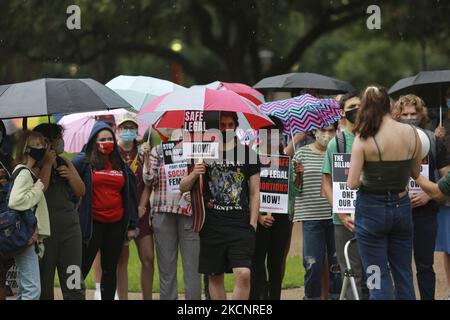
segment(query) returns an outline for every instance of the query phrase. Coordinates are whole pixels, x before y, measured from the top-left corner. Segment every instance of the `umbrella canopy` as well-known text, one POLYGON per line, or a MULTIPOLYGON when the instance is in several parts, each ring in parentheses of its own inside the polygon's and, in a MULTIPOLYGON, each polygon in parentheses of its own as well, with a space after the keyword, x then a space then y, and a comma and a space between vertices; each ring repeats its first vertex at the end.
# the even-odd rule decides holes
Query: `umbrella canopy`
POLYGON ((216 81, 209 84, 203 86, 199 85, 190 87, 193 88, 205 87, 209 89, 218 90, 227 90, 232 91, 249 100, 256 105, 259 105, 265 102, 264 95, 258 91, 249 86, 245 84, 239 83, 231 83, 216 81))
POLYGON ((389 93, 393 98, 397 98, 402 95, 413 94, 420 96, 424 100, 428 107, 434 108, 439 107, 446 103, 444 101, 447 91, 450 86, 450 70, 437 70, 435 71, 424 71, 417 74, 417 75, 405 78, 398 81, 389 89, 389 93))
MULTIPOLYGON (((73 114, 62 117, 58 123, 60 125, 64 128, 63 137, 65 145, 65 151, 71 153, 76 153, 81 151, 83 147, 88 141, 89 136, 93 127, 96 122, 96 116, 113 115, 116 122, 117 122, 120 115, 130 111, 123 109, 116 109, 109 111, 103 111, 73 114)), ((142 138, 145 132, 148 128, 148 124, 144 121, 138 119, 138 138, 142 138)))
POLYGON ((333 99, 319 99, 308 94, 288 99, 270 102, 260 105, 261 111, 269 115, 279 118, 283 122, 284 126, 283 131, 288 134, 294 134, 302 132, 306 132, 326 127, 332 124, 340 119, 339 108, 339 102, 333 99))
POLYGON ((156 99, 141 109, 139 113, 139 117, 152 123, 158 121, 156 127, 161 128, 179 128, 183 126, 184 118, 184 111, 188 110, 209 111, 225 111, 236 112, 240 118, 239 120, 241 125, 241 119, 248 122, 249 127, 256 129, 273 124, 271 120, 265 115, 250 101, 242 97, 233 91, 223 90, 214 90, 203 87, 197 87, 184 90, 176 91, 162 96, 156 99))
POLYGON ((28 117, 48 115, 107 110, 119 108, 130 108, 132 106, 112 90, 100 83, 92 79, 54 79, 48 78, 19 83, 3 85, 0 86, 0 118, 7 118, 28 117))
POLYGON ((112 89, 133 106, 134 109, 138 111, 145 105, 160 96, 167 93, 185 88, 169 81, 151 77, 143 76, 131 76, 121 75, 107 82, 106 86, 112 89))
POLYGON ((269 77, 263 79, 253 86, 255 88, 261 90, 268 90, 289 91, 295 89, 311 89, 318 90, 319 93, 324 94, 333 94, 351 92, 355 90, 352 85, 344 81, 319 74, 313 73, 308 73, 292 73, 269 77))

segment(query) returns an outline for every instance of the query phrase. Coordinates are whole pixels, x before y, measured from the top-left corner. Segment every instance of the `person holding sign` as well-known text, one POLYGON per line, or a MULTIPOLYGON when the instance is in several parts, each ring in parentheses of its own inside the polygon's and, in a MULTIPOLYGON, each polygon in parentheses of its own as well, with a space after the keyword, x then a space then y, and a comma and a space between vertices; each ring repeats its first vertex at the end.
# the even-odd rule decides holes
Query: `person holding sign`
POLYGON ((281 192, 273 194, 273 198, 280 197, 279 202, 262 199, 260 203, 260 211, 256 236, 255 252, 252 265, 250 300, 279 300, 281 296, 282 280, 282 271, 284 254, 288 246, 291 229, 292 211, 291 201, 296 197, 297 189, 293 182, 293 167, 289 157, 282 155, 284 145, 276 143, 282 141, 281 137, 282 123, 278 118, 270 117, 276 125, 260 129, 258 141, 260 158, 262 168, 260 192, 261 196, 272 197, 264 191, 281 184, 288 187, 281 192), (287 173, 284 177, 281 173, 287 173))
POLYGON ((303 233, 303 264, 305 268, 305 299, 321 299, 322 294, 321 281, 325 258, 327 255, 329 274, 329 298, 338 300, 341 289, 342 282, 338 262, 337 264, 331 206, 321 195, 322 168, 328 143, 336 136, 337 122, 333 125, 314 132, 316 138, 315 142, 301 148, 296 152, 294 160, 303 167, 296 176, 295 183, 299 190, 299 194, 296 198, 295 205, 295 209, 294 222, 301 221, 303 233))
MULTIPOLYGON (((411 198, 414 230, 414 244, 413 249, 420 295, 422 300, 434 300, 435 296, 435 289, 436 277, 433 269, 435 248, 438 228, 437 214, 439 210, 438 204, 433 200, 414 183, 414 180, 410 179, 409 192, 411 198)), ((392 115, 394 119, 402 123, 410 124, 423 131, 427 136, 430 141, 430 151, 422 161, 421 170, 422 175, 435 183, 435 170, 439 171, 441 178, 450 170, 450 157, 442 139, 436 137, 433 132, 424 129, 428 121, 427 110, 423 100, 419 97, 411 94, 405 96, 401 96, 392 109, 392 115)), ((442 230, 447 234, 448 230, 442 230)))
MULTIPOLYGON (((144 158, 142 150, 138 146, 137 140, 138 124, 137 119, 135 115, 131 113, 123 113, 118 120, 117 127, 119 135, 118 146, 118 150, 121 156, 135 175, 136 179, 136 189, 138 202, 138 214, 139 220, 138 224, 139 232, 138 237, 134 239, 138 249, 139 258, 141 263, 141 270, 140 277, 143 300, 151 300, 152 296, 154 265, 153 235, 149 223, 150 213, 149 200, 151 192, 151 188, 145 185, 143 179, 143 168, 144 158)), ((117 295, 120 300, 128 300, 128 271, 129 249, 129 243, 125 241, 119 261, 117 269, 117 295)))
MULTIPOLYGON (((344 179, 345 182, 334 183, 335 177, 333 177, 333 157, 337 154, 350 156, 355 136, 353 132, 356 118, 360 105, 360 99, 357 93, 349 93, 342 96, 340 100, 341 115, 344 120, 346 125, 344 130, 337 134, 335 139, 332 139, 328 145, 326 156, 324 160, 322 169, 323 179, 322 185, 323 191, 331 207, 335 201, 333 194, 339 195, 340 188, 333 188, 333 185, 345 185, 345 189, 342 193, 349 194, 348 189, 346 184, 347 178, 344 179)), ((339 263, 342 277, 346 267, 344 252, 345 245, 350 239, 354 238, 354 220, 351 214, 354 210, 353 197, 347 211, 342 205, 337 208, 333 208, 333 218, 337 259, 339 263)), ((349 246, 349 257, 352 268, 355 274, 355 279, 360 299, 368 299, 368 294, 363 277, 362 266, 361 260, 356 245, 349 246)), ((352 289, 349 285, 346 295, 346 299, 353 299, 352 289)), ((348 167, 343 168, 345 176, 348 176, 348 167)), ((349 197, 339 197, 344 200, 349 197)), ((353 190, 352 196, 356 193, 353 190)))
POLYGON ((183 178, 180 184, 180 189, 183 193, 191 190, 200 176, 204 174, 204 187, 205 221, 200 233, 200 247, 199 272, 207 274, 209 279, 209 289, 212 300, 226 299, 226 294, 224 286, 224 272, 233 272, 235 276, 235 287, 233 293, 233 300, 245 300, 249 299, 252 260, 255 246, 255 236, 260 204, 260 164, 256 153, 247 146, 237 143, 235 132, 238 125, 237 113, 232 112, 220 112, 220 130, 223 136, 219 149, 222 158, 195 164, 190 174, 183 178))
POLYGON ((410 199, 406 187, 410 176, 418 176, 422 159, 421 152, 421 143, 415 127, 399 123, 393 119, 390 113, 391 107, 389 96, 385 88, 377 86, 368 86, 362 96, 360 109, 355 126, 356 135, 352 150, 351 164, 347 183, 350 189, 358 189, 355 212, 355 229, 357 244, 367 278, 367 282, 370 293, 370 299, 375 300, 400 299, 404 300, 415 299, 411 265, 413 241, 413 230, 410 199), (395 296, 393 292, 392 282, 395 282, 395 296))
MULTIPOLYGON (((176 300, 178 296, 177 267, 178 263, 178 252, 181 252, 186 300, 201 300, 201 276, 198 271, 199 235, 192 230, 193 219, 191 211, 183 211, 180 205, 182 198, 182 193, 172 188, 166 167, 163 147, 163 143, 152 148, 150 153, 146 147, 144 167, 144 182, 153 188, 154 197, 151 209, 152 223, 155 240, 160 282, 160 300, 176 300)), ((172 131, 171 137, 173 146, 179 145, 182 134, 180 128, 172 131)))

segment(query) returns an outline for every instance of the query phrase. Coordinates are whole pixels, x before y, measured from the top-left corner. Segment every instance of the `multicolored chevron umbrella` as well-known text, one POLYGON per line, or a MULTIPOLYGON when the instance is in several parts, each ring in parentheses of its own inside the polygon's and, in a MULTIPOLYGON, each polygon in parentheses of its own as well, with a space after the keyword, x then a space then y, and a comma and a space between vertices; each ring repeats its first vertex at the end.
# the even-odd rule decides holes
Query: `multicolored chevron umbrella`
POLYGON ((332 124, 340 119, 339 108, 339 103, 333 99, 322 99, 316 98, 308 94, 288 99, 270 102, 259 105, 260 110, 268 115, 276 117, 283 121, 284 125, 283 131, 287 134, 294 134, 302 132, 306 132, 326 127, 332 124))

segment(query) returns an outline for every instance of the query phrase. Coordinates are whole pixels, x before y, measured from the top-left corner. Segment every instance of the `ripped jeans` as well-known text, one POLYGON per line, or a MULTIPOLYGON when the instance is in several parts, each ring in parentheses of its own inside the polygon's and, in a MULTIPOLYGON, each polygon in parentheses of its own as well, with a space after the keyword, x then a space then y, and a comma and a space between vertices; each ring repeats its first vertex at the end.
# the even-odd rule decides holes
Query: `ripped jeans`
POLYGON ((305 299, 312 299, 317 300, 321 299, 322 291, 322 278, 325 256, 328 258, 329 282, 329 299, 339 299, 342 284, 342 280, 339 266, 337 259, 335 245, 334 226, 331 218, 326 220, 314 220, 302 222, 303 240, 303 263, 305 270, 304 282, 305 294, 305 299))

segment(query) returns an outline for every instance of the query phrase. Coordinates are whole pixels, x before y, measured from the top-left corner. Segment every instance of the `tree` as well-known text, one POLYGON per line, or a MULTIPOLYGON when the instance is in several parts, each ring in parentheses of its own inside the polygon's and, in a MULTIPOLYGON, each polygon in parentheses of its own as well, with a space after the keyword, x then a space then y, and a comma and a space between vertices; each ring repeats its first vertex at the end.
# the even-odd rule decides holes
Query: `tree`
MULTIPOLYGON (((308 49, 322 37, 346 26, 359 25, 362 33, 368 32, 365 26, 366 8, 373 2, 368 0, 212 0, 175 0, 167 1, 145 0, 129 0, 125 1, 105 0, 19 1, 5 0, 0 3, 0 57, 3 62, 0 73, 3 81, 37 77, 48 69, 53 72, 57 64, 76 64, 97 79, 104 82, 121 72, 124 65, 131 65, 125 61, 145 62, 144 70, 148 69, 149 57, 159 66, 173 62, 180 64, 188 75, 198 84, 218 79, 254 83, 264 76, 288 72, 301 61, 308 49), (65 8, 72 4, 79 5, 82 13, 81 30, 68 30, 65 25, 67 17, 65 8), (175 52, 170 49, 172 39, 180 39, 185 46, 181 52, 175 52), (265 65, 261 53, 264 49, 271 51, 274 56, 269 67, 265 65), (28 65, 23 70, 15 71, 16 65, 28 65), (24 71, 32 70, 24 76, 24 71)), ((408 41, 418 41, 406 25, 397 26, 399 20, 413 10, 415 1, 386 0, 378 2, 382 9, 382 31, 387 38, 397 34, 396 29, 401 27, 408 41)), ((415 19, 420 14, 427 16, 423 23, 434 22, 433 31, 448 25, 449 2, 427 1, 411 19, 415 19)), ((428 34, 429 30, 420 24, 414 24, 415 34, 437 37, 438 33, 428 34)))

